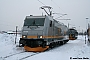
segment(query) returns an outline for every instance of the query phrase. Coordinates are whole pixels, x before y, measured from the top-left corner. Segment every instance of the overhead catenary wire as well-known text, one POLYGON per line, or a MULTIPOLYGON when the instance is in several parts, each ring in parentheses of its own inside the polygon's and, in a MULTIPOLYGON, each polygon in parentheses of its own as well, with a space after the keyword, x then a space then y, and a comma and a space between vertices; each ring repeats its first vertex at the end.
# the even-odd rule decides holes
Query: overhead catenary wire
MULTIPOLYGON (((56 14, 54 10, 51 10, 54 12, 51 14, 55 14, 59 16, 59 17, 56 18, 56 19, 61 17, 61 15, 66 15, 68 14, 57 13, 56 14)), ((52 0, 50 1, 53 2, 59 9, 63 11, 58 5, 59 4, 57 4, 52 0)), ((46 6, 42 1, 38 0, 40 3, 46 6)), ((57 19, 60 20, 72 20, 70 19, 57 19)), ((62 16, 62 18, 63 18, 63 17, 62 16)))
MULTIPOLYGON (((61 9, 61 8, 55 1, 51 0, 51 2, 53 2, 58 8, 64 12, 65 11, 61 9)), ((67 13, 67 15, 68 15, 68 14, 67 13)), ((59 15, 59 17, 60 17, 60 16, 59 15)))
POLYGON ((46 6, 44 3, 39 0, 37 0, 37 1, 46 6))
MULTIPOLYGON (((42 1, 38 0, 36 1, 40 2, 42 5, 46 6, 42 1)), ((56 12, 54 11, 53 11, 54 13, 56 12)), ((61 14, 60 12, 59 14, 61 14)))
POLYGON ((39 0, 38 0, 40 3, 46 6, 44 3, 39 0))
POLYGON ((52 0, 50 1, 53 2, 58 8, 64 12, 57 3, 56 3, 52 0))

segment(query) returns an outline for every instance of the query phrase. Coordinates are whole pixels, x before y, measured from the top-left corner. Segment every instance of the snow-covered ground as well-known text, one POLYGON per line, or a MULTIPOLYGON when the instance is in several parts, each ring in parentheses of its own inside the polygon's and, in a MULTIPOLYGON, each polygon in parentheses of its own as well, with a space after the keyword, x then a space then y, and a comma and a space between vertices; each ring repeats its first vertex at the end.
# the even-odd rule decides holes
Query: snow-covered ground
POLYGON ((58 47, 56 47, 47 51, 39 53, 29 52, 25 52, 24 48, 22 47, 16 47, 17 44, 18 46, 18 40, 19 42, 20 35, 17 36, 17 38, 16 42, 17 42, 15 45, 15 35, 4 34, 0 34, 0 60, 90 60, 90 43, 89 45, 88 40, 86 44, 85 43, 85 36, 78 36, 78 39, 73 41, 69 41, 68 43, 58 47))

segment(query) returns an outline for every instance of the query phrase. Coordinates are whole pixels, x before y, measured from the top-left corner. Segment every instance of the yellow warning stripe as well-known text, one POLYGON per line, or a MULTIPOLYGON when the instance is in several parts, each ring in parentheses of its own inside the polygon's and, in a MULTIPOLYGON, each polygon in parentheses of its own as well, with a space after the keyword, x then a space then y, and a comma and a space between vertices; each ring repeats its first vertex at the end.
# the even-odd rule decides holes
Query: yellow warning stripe
POLYGON ((43 38, 63 38, 65 36, 43 36, 43 38))
POLYGON ((27 38, 39 38, 36 36, 27 36, 27 38))
MULTIPOLYGON (((65 36, 42 36, 42 38, 63 38, 65 36)), ((27 38, 38 38, 38 36, 27 36, 27 38)))

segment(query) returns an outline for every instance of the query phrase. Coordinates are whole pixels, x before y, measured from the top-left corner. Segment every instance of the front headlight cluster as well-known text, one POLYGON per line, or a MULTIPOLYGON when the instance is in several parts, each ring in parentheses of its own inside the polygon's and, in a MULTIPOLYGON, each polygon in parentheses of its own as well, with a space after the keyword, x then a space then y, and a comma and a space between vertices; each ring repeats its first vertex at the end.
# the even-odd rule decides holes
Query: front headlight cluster
POLYGON ((38 38, 43 38, 43 36, 38 36, 38 38))
POLYGON ((39 36, 37 37, 39 38, 43 38, 43 36, 41 35, 39 36))
POLYGON ((23 35, 22 38, 27 38, 27 36, 25 35, 23 35))
POLYGON ((40 36, 40 38, 43 38, 43 36, 40 36))

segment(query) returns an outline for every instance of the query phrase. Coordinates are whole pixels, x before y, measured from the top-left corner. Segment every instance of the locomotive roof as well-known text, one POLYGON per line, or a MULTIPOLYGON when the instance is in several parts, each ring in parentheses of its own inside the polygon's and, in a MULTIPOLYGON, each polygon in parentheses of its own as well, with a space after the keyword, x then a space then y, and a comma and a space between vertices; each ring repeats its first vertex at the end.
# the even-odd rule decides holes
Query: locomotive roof
POLYGON ((78 33, 76 29, 71 28, 67 31, 71 32, 69 31, 77 32, 78 33))
POLYGON ((53 18, 54 21, 62 25, 64 25, 64 23, 58 21, 54 19, 53 18))
POLYGON ((76 30, 72 28, 71 28, 68 30, 76 30))
POLYGON ((26 16, 26 18, 45 18, 45 16, 26 16))
MULTIPOLYGON (((29 15, 31 16, 26 16, 25 20, 26 19, 33 18, 45 18, 47 16, 45 15, 41 16, 37 16, 29 15)), ((54 19, 53 18, 54 21, 62 25, 64 25, 64 23, 62 23, 54 19)), ((65 26, 66 26, 66 25, 65 24, 65 26)))

